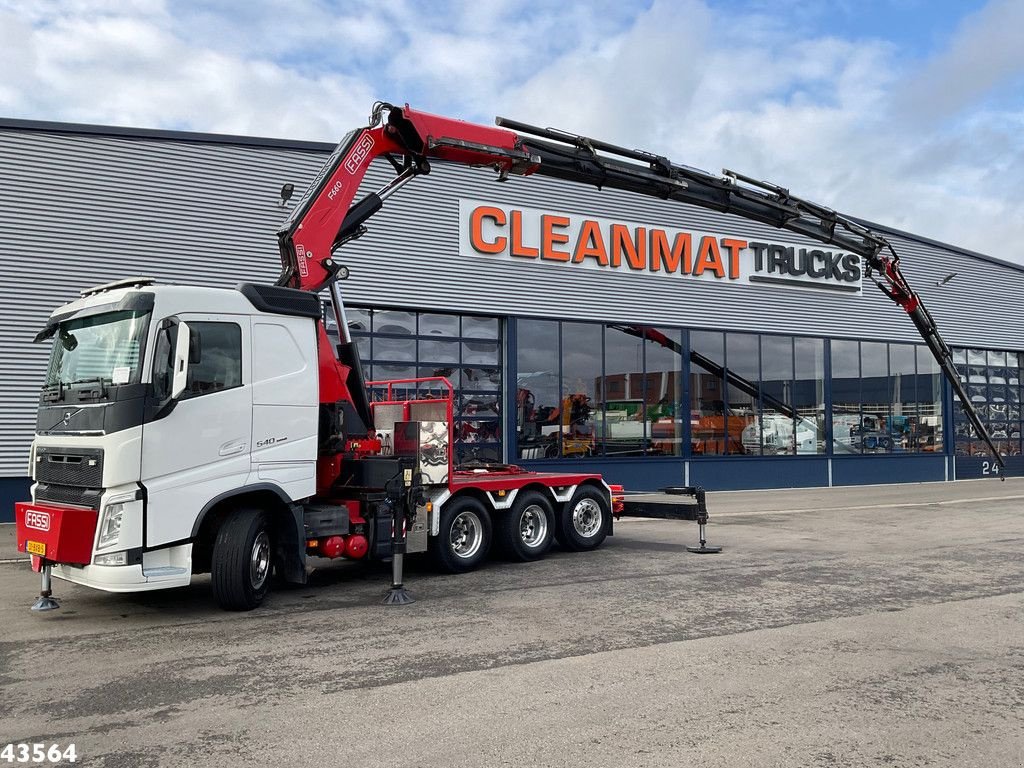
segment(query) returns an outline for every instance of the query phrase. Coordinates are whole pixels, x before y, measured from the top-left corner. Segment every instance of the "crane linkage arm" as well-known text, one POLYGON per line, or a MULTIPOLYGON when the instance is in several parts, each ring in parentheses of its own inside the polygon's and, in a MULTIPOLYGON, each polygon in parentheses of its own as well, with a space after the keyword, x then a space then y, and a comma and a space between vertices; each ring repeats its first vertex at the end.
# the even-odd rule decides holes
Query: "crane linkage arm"
POLYGON ((352 131, 342 140, 278 233, 283 270, 277 284, 317 292, 345 275, 345 268, 333 260, 335 249, 366 232, 364 222, 381 208, 384 200, 415 176, 430 173, 430 159, 494 168, 502 180, 510 174, 539 175, 678 201, 772 225, 858 255, 863 261, 865 275, 908 314, 954 390, 976 433, 984 439, 1000 467, 1005 463, 971 403, 953 363, 951 352, 918 295, 911 289, 900 268, 898 254, 884 237, 827 207, 793 196, 787 189, 726 170, 722 176, 671 162, 664 157, 557 130, 497 118, 498 129, 379 103, 375 105, 368 128, 352 131), (381 189, 352 204, 372 160, 384 156, 398 174, 381 189))

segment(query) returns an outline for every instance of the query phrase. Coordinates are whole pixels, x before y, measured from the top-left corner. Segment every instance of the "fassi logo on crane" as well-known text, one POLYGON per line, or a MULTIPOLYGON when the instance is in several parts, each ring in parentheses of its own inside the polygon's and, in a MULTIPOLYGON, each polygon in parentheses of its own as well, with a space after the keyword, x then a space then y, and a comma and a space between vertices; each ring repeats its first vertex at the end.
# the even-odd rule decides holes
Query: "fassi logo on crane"
POLYGON ((460 199, 460 254, 471 256, 488 256, 571 267, 651 275, 679 275, 684 277, 744 284, 784 285, 860 294, 862 273, 858 255, 845 252, 714 233, 655 226, 460 199))

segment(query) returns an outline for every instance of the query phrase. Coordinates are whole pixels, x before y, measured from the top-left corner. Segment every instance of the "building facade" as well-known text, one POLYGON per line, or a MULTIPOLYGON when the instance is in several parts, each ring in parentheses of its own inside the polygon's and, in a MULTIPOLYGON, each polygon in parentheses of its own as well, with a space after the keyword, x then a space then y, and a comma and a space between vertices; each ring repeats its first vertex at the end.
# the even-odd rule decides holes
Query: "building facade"
MULTIPOLYGON (((352 276, 342 287, 368 380, 444 376, 456 386, 456 452, 461 461, 507 461, 535 468, 590 468, 635 491, 682 484, 731 489, 951 480, 992 475, 994 466, 967 426, 946 382, 906 316, 873 286, 854 256, 758 223, 681 204, 542 178, 514 178, 498 184, 490 171, 437 164, 430 175, 416 180, 368 222, 369 232, 340 253, 352 276)), ((0 391, 0 520, 11 519, 13 501, 28 496, 27 457, 49 346, 31 341, 52 310, 90 286, 137 274, 181 284, 232 286, 241 281, 274 281, 279 264, 275 231, 334 147, 322 144, 0 119, 0 183, 6 194, 0 225, 0 295, 7 314, 0 328, 4 383, 0 391), (296 197, 282 202, 282 185, 294 184, 296 197)), ((1014 474, 1021 470, 1021 367, 1024 363, 1024 270, 1014 264, 907 234, 873 226, 890 240, 954 352, 962 378, 1014 474)), ((380 188, 394 172, 383 162, 370 170, 365 190, 380 188)))

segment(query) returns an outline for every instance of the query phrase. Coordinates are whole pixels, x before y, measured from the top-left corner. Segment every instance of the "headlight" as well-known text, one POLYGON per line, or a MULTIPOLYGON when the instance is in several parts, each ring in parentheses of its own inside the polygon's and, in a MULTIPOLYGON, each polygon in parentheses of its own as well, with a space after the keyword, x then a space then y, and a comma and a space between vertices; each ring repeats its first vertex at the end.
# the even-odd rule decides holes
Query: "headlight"
POLYGON ((135 500, 135 494, 127 495, 122 495, 109 499, 104 507, 103 515, 100 527, 100 533, 97 548, 103 548, 118 542, 121 526, 126 504, 135 500))
POLYGON ((124 510, 124 503, 119 503, 107 505, 104 510, 103 519, 101 525, 98 547, 101 548, 108 546, 116 542, 119 538, 120 531, 124 510))
POLYGON ((127 564, 127 554, 124 550, 119 552, 99 555, 95 555, 93 563, 96 565, 113 566, 122 566, 127 564))

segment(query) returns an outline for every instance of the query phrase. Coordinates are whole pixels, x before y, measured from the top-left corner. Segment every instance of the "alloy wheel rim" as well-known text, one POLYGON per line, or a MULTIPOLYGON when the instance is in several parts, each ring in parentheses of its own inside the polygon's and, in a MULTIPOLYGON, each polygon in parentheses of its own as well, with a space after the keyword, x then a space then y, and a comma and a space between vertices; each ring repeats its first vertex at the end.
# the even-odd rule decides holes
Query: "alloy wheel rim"
POLYGON ((467 559, 473 557, 480 549, 483 539, 483 529, 479 518, 474 512, 466 511, 459 514, 452 523, 450 539, 451 550, 458 558, 467 559))
POLYGON ((591 499, 581 499, 573 509, 572 520, 575 531, 582 537, 589 538, 595 535, 600 528, 602 517, 600 506, 597 502, 591 499))
POLYGON ((252 548, 250 562, 250 580, 253 588, 259 590, 266 581, 270 566, 270 542, 268 534, 264 531, 257 536, 252 548))
POLYGON ((534 504, 527 507, 522 513, 519 520, 519 531, 521 539, 524 545, 531 548, 535 548, 541 545, 547 536, 548 526, 547 516, 539 505, 534 504))

